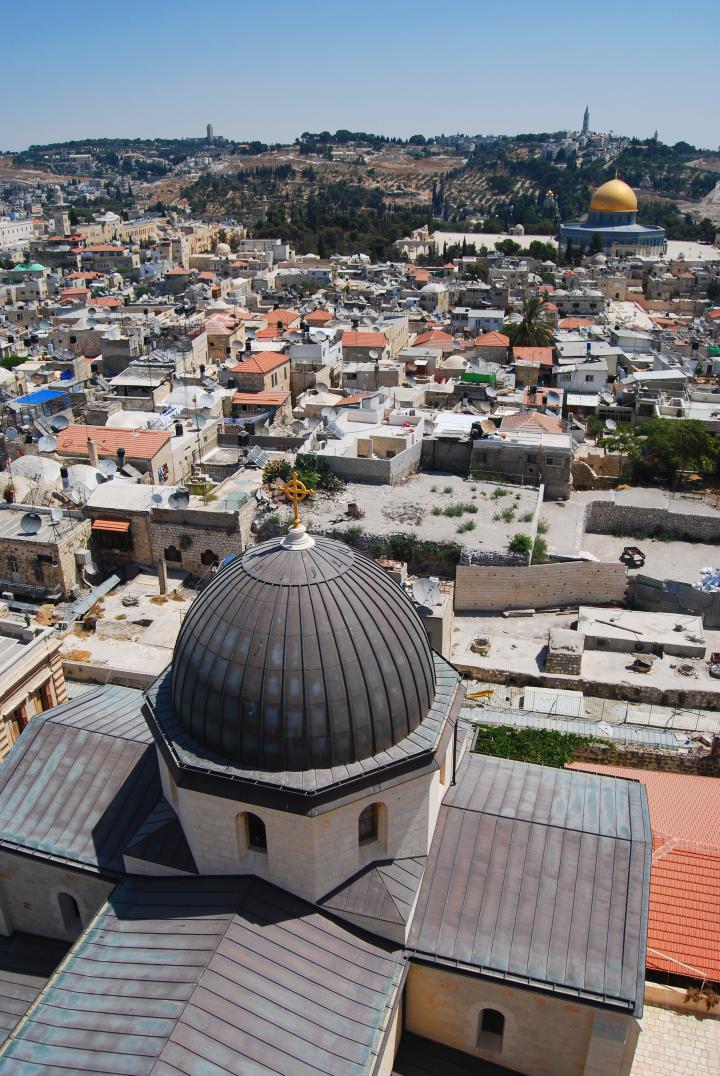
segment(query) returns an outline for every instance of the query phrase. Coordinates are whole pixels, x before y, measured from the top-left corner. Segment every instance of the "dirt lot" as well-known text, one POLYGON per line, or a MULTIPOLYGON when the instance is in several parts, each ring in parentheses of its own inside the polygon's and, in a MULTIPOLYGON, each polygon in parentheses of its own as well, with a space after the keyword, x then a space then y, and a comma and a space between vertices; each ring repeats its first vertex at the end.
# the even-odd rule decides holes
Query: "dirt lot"
POLYGON ((376 486, 364 484, 348 484, 339 495, 317 495, 303 505, 303 521, 311 528, 334 528, 341 530, 359 526, 368 534, 385 535, 401 532, 411 533, 420 541, 456 541, 469 550, 505 551, 509 540, 516 532, 530 533, 530 518, 537 505, 537 490, 478 482, 451 475, 416 474, 399 486, 376 486), (357 503, 362 515, 359 520, 347 515, 348 503, 357 503), (458 515, 445 515, 448 510, 458 515))

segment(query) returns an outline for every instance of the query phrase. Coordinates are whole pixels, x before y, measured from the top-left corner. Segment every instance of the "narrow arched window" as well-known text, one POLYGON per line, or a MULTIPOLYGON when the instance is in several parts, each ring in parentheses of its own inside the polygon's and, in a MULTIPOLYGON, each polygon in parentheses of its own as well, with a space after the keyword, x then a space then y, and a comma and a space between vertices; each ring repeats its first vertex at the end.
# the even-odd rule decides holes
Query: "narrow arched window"
POLYGON ((201 556, 201 563, 205 566, 211 566, 219 564, 219 557, 210 549, 206 549, 201 556))
POLYGON ((503 1041, 505 1021, 504 1015, 498 1010, 487 1008, 480 1011, 478 1021, 477 1048, 501 1053, 503 1041))
POLYGON ((57 899, 63 925, 66 930, 79 930, 82 926, 82 924, 78 902, 72 895, 66 892, 58 892, 57 899))
POLYGON ((358 839, 360 844, 364 844, 372 842, 378 839, 379 825, 379 804, 372 804, 363 809, 358 819, 358 839))
POLYGON ((256 814, 248 813, 246 816, 248 843, 249 848, 256 851, 267 852, 267 847, 266 828, 264 822, 256 814))

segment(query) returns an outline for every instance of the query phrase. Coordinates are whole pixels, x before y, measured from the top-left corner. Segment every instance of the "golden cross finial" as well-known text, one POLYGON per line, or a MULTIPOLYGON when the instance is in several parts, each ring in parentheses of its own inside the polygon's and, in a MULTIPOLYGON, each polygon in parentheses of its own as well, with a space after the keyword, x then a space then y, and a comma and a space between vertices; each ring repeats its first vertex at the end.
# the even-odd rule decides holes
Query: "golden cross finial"
POLYGON ((290 478, 282 487, 282 491, 294 507, 294 520, 293 524, 296 528, 300 522, 298 509, 300 502, 313 494, 313 491, 307 488, 305 484, 298 478, 296 471, 293 470, 290 478))

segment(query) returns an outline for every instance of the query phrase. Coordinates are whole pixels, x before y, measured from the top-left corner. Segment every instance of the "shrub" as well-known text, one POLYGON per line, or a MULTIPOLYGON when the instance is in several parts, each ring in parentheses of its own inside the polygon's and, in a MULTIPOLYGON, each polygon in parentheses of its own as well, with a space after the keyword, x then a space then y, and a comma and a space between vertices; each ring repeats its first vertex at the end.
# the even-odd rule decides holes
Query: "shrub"
POLYGON ((515 518, 515 512, 513 508, 506 508, 500 512, 500 517, 504 522, 509 523, 513 522, 515 518))
POLYGON ((493 499, 499 499, 508 495, 509 491, 501 487, 496 487, 493 491, 492 495, 493 499))
POLYGON ((443 487, 443 491, 442 492, 447 495, 451 495, 453 492, 453 488, 451 485, 447 485, 443 487))
POLYGON ((297 453, 295 464, 298 475, 311 489, 318 489, 328 492, 335 492, 340 488, 341 484, 329 465, 323 457, 310 453, 297 453))
POLYGON ((528 523, 532 522, 534 515, 533 511, 528 511, 524 513, 519 517, 521 522, 528 523))
POLYGON ((537 535, 543 535, 547 533, 549 529, 549 525, 547 520, 541 518, 538 522, 537 529, 537 535))
POLYGON ((522 533, 517 533, 508 541, 508 551, 512 553, 524 554, 528 554, 532 551, 533 545, 531 538, 527 535, 522 533))
POLYGON ((466 520, 457 527, 457 533, 463 533, 472 531, 476 528, 476 523, 472 520, 466 520))
POLYGON ((611 750, 612 754, 617 755, 617 750, 613 742, 593 737, 538 728, 517 728, 502 726, 481 726, 478 729, 474 747, 475 752, 483 754, 561 768, 568 762, 572 761, 582 754, 585 748, 592 743, 606 744, 611 750))
POLYGON ((290 478, 292 471, 291 465, 287 460, 281 459, 275 459, 268 462, 263 469, 263 483, 270 486, 278 477, 286 482, 290 478))
POLYGON ((537 537, 534 544, 531 559, 531 564, 537 564, 544 563, 547 559, 547 543, 543 537, 537 537))
POLYGON ((372 541, 367 549, 370 556, 376 559, 383 556, 385 552, 385 547, 383 542, 379 541, 372 541))
POLYGON ((439 516, 443 515, 443 509, 438 506, 434 506, 431 510, 431 514, 434 516, 439 516))

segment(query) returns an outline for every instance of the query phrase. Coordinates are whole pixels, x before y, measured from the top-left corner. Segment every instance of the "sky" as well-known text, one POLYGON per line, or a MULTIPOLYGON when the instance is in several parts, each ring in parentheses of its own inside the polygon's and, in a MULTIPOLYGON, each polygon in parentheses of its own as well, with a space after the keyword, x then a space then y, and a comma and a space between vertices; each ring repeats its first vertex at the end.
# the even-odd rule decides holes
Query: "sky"
POLYGON ((91 137, 202 137, 209 121, 217 133, 233 139, 286 143, 303 132, 345 128, 401 137, 455 132, 499 134, 579 128, 586 103, 591 107, 591 129, 647 137, 657 128, 662 142, 684 141, 715 150, 720 143, 719 0, 693 0, 682 16, 674 0, 530 3, 526 0, 354 0, 126 0, 120 5, 84 0, 36 0, 31 5, 5 0, 2 5, 3 62, 0 68, 0 150, 18 150, 31 144, 91 137))

